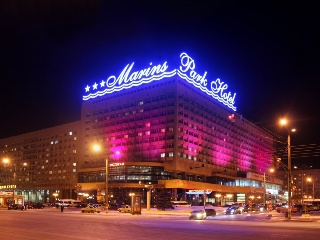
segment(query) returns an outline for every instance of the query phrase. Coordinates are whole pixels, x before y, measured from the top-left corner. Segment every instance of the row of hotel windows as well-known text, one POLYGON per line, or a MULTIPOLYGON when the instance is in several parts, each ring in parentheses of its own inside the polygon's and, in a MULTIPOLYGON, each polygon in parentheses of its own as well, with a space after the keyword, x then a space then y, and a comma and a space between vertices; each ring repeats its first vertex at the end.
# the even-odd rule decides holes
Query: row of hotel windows
MULTIPOLYGON (((241 141, 246 143, 253 147, 257 147, 257 142, 259 139, 259 146, 270 147, 271 143, 266 141, 262 138, 252 134, 255 137, 250 139, 250 137, 244 132, 249 132, 247 130, 246 131, 242 131, 240 135, 235 133, 232 135, 230 137, 241 141), (252 143, 247 142, 248 137, 251 142, 252 143)), ((121 131, 140 128, 145 127, 149 127, 153 125, 157 125, 160 121, 155 121, 157 122, 152 122, 152 125, 150 122, 144 123, 140 122, 137 124, 130 126, 129 125, 122 128, 115 129, 115 128, 106 131, 103 133, 108 134, 113 133, 121 131)), ((130 121, 129 122, 127 118, 126 120, 121 120, 112 122, 108 122, 104 124, 96 125, 93 126, 93 129, 101 128, 118 125, 125 123, 129 123, 138 119, 130 119, 130 121)), ((193 123, 189 123, 180 118, 179 123, 183 123, 184 125, 201 132, 205 132, 212 135, 213 133, 210 131, 206 131, 204 128, 198 127, 193 123)), ((205 126, 209 127, 209 129, 212 129, 225 134, 229 136, 229 134, 212 125, 206 124, 205 126)), ((153 133, 162 132, 163 132, 163 129, 155 129, 157 130, 147 131, 146 130, 145 135, 149 135, 153 133)), ((167 124, 165 123, 170 123, 174 122, 174 119, 169 119, 161 121, 160 122, 160 123, 167 124)), ((142 136, 143 132, 139 132, 139 136, 142 136)), ((149 117, 144 116, 144 118, 149 119, 150 115, 149 117)), ((86 128, 87 131, 91 128, 86 128)), ((172 110, 172 114, 174 114, 174 111, 172 110)))
MULTIPOLYGON (((143 101, 141 100, 128 104, 124 104, 119 106, 115 106, 107 109, 95 111, 93 114, 94 115, 106 113, 110 111, 114 111, 136 106, 140 106, 146 103, 158 102, 162 100, 175 97, 175 94, 171 93, 172 94, 157 96, 159 97, 154 97, 147 99, 143 101)), ((215 111, 215 108, 207 108, 202 105, 204 104, 199 104, 197 103, 193 100, 188 97, 184 96, 180 96, 179 98, 183 98, 183 100, 190 104, 194 105, 194 108, 190 108, 190 111, 195 113, 205 118, 209 119, 208 115, 204 115, 200 111, 200 113, 196 110, 194 109, 200 109, 207 113, 214 116, 215 117, 214 119, 218 118, 223 119, 220 115, 216 115, 214 111, 215 111)), ((183 82, 179 80, 179 83, 196 93, 200 95, 200 92, 197 90, 187 85, 183 82)), ((150 86, 143 89, 143 88, 138 89, 138 91, 146 90, 151 88, 152 87, 150 86)), ((252 133, 249 134, 257 138, 253 140, 259 139, 259 136, 252 133)), ((111 96, 111 98, 119 97, 123 96, 123 94, 119 94, 116 96, 111 96)), ((169 84, 175 82, 175 80, 170 81, 163 83, 165 84, 169 84)), ((124 95, 137 92, 137 90, 135 90, 128 93, 127 91, 124 95)), ((153 107, 147 109, 150 109, 155 108, 155 109, 159 107, 160 106, 156 105, 153 107)), ((156 85, 152 86, 153 89, 156 86, 161 86, 162 82, 160 85, 156 85)), ((169 105, 169 106, 173 106, 174 104, 172 101, 169 105)), ((128 112, 126 113, 121 113, 125 115, 126 115, 130 114, 128 112)), ((241 129, 243 130, 248 133, 250 133, 245 129, 241 129)), ((225 122, 229 122, 227 120, 226 116, 225 122)), ((179 106, 183 107, 183 103, 179 106)), ((187 109, 190 107, 186 106, 185 108, 187 109)), ((203 93, 201 93, 201 96, 203 97, 203 93)), ((212 116, 210 120, 213 120, 212 116)), ((104 100, 109 99, 108 97, 104 100)), ((210 99, 211 101, 214 99, 210 99)), ((116 115, 113 116, 116 117, 116 115)), ((206 97, 208 100, 207 96, 206 97)))
MULTIPOLYGON (((132 101, 132 102, 116 106, 111 107, 106 109, 101 109, 93 112, 93 115, 97 115, 120 110, 133 107, 140 106, 146 103, 147 104, 154 102, 158 103, 161 101, 168 99, 175 98, 175 94, 171 93, 170 94, 160 95, 156 97, 154 97, 148 98, 144 100, 132 101)), ((107 97, 102 98, 102 101, 109 100, 113 98, 121 97, 122 95, 123 94, 120 94, 116 95, 111 95, 107 97)), ((91 114, 87 114, 86 117, 89 117, 90 115, 91 114)), ((94 103, 97 103, 99 101, 94 101, 94 103)), ((127 92, 125 95, 129 94, 131 94, 127 92)), ((135 92, 137 91, 133 91, 132 93, 135 92)), ((147 88, 144 89, 147 90, 147 88)))
MULTIPOLYGON (((20 142, 13 142, 9 144, 4 145, 5 148, 22 145, 23 148, 32 148, 41 146, 45 146, 51 144, 52 144, 53 141, 50 142, 47 141, 54 138, 62 137, 63 135, 66 136, 71 136, 77 134, 77 131, 70 131, 68 132, 63 134, 52 136, 30 138, 26 140, 24 140, 20 142), (34 144, 28 145, 28 143, 39 142, 43 142, 41 141, 46 141, 46 143, 34 144)), ((68 140, 64 140, 64 142, 69 141, 70 141, 70 139, 68 140)), ((76 140, 76 136, 72 139, 76 140)), ((13 149, 10 151, 14 151, 13 149)), ((56 142, 56 139, 55 141, 53 142, 56 142)), ((59 141, 62 142, 62 140, 59 141)), ((18 141, 18 138, 17 139, 18 141)))

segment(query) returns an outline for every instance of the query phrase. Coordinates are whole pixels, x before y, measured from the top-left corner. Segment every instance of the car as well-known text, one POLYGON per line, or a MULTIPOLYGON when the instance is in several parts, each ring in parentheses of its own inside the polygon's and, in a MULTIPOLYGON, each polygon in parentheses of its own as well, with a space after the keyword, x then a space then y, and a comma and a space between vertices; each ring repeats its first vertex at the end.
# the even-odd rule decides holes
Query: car
POLYGON ((241 214, 242 212, 241 208, 238 206, 232 206, 228 208, 227 208, 225 212, 225 214, 229 215, 234 214, 241 214))
POLYGON ((216 211, 213 209, 204 209, 202 210, 196 210, 192 211, 189 215, 189 220, 193 219, 198 220, 202 220, 207 218, 208 217, 212 216, 212 217, 216 216, 216 211))
POLYGON ((39 202, 38 203, 34 203, 31 207, 33 209, 43 209, 45 207, 43 203, 39 202))
POLYGON ((116 204, 109 204, 108 209, 111 210, 118 210, 121 206, 122 205, 116 204))
POLYGON ((314 210, 314 208, 312 204, 295 204, 293 206, 298 209, 296 210, 299 212, 309 212, 314 210))
POLYGON ((25 210, 25 206, 21 204, 13 204, 8 206, 8 210, 25 210))
POLYGON ((101 209, 99 208, 97 208, 92 205, 88 205, 87 207, 83 208, 81 208, 81 212, 84 213, 96 213, 94 212, 100 213, 101 209))
MULTIPOLYGON (((288 205, 283 205, 285 206, 277 207, 276 210, 279 214, 280 213, 284 213, 288 212, 288 205)), ((294 213, 298 212, 298 208, 296 206, 292 206, 291 208, 291 212, 294 213)))
POLYGON ((122 207, 118 208, 119 213, 120 212, 129 213, 131 212, 131 206, 127 205, 123 205, 122 207))

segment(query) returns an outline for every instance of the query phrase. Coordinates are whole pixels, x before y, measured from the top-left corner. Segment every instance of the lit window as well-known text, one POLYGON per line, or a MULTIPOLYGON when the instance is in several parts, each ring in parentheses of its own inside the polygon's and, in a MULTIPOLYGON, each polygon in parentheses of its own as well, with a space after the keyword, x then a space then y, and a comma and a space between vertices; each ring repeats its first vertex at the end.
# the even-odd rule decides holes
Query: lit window
POLYGON ((165 132, 165 128, 162 128, 161 131, 162 132, 164 133, 165 132))
POLYGON ((144 103, 145 102, 141 101, 140 100, 139 105, 143 105, 144 103))
POLYGON ((161 157, 164 158, 165 157, 165 153, 161 153, 161 157))
POLYGON ((77 137, 74 137, 74 141, 78 140, 77 139, 77 137))
POLYGON ((74 134, 71 132, 69 132, 70 137, 72 135, 74 134))
POLYGON ((169 152, 169 157, 173 157, 174 156, 173 152, 169 152))
POLYGON ((77 164, 78 163, 73 163, 73 166, 76 166, 77 164))
POLYGON ((128 135, 124 135, 124 138, 128 138, 128 135))
POLYGON ((49 171, 49 174, 52 175, 52 171, 49 171))
POLYGON ((73 169, 73 172, 76 172, 76 169, 73 169))
POLYGON ((150 131, 148 131, 147 130, 146 135, 150 135, 150 131))

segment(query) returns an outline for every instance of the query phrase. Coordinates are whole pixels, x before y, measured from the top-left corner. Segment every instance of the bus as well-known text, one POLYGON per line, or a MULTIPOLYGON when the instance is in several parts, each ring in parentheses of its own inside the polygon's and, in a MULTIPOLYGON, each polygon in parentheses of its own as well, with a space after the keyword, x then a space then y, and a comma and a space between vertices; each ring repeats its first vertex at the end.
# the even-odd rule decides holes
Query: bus
POLYGON ((314 212, 315 211, 319 211, 320 209, 320 199, 305 199, 303 200, 304 204, 312 204, 314 212))
POLYGON ((82 207, 82 202, 80 200, 70 199, 60 199, 60 200, 56 202, 56 207, 62 207, 60 206, 69 207, 82 207))

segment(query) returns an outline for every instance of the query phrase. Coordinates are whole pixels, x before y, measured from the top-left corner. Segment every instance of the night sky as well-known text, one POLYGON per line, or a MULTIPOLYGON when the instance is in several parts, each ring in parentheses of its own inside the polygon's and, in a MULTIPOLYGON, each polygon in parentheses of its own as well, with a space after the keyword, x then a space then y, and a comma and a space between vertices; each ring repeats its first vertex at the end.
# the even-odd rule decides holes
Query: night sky
POLYGON ((235 104, 238 113, 254 123, 266 128, 280 136, 286 137, 286 131, 279 128, 278 120, 284 115, 291 120, 291 126, 297 128, 297 132, 292 136, 292 144, 298 151, 294 163, 313 161, 315 165, 319 162, 320 149, 319 145, 320 127, 319 93, 320 61, 319 14, 316 6, 305 1, 287 4, 276 1, 194 1, 119 1, 80 0, 68 1, 20 1, 10 0, 0 2, 0 17, 1 35, 0 40, 1 76, 0 101, 1 113, 0 138, 12 136, 79 120, 85 85, 100 81, 111 75, 118 75, 127 64, 134 62, 139 66, 146 66, 151 62, 171 61, 179 58, 180 53, 186 52, 196 61, 196 68, 199 73, 208 72, 207 78, 211 80, 218 78, 227 83, 231 92, 236 92, 235 104))

